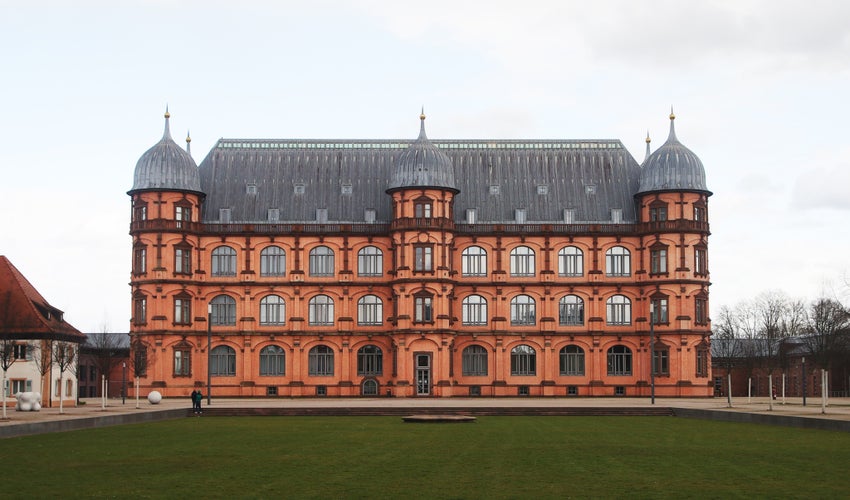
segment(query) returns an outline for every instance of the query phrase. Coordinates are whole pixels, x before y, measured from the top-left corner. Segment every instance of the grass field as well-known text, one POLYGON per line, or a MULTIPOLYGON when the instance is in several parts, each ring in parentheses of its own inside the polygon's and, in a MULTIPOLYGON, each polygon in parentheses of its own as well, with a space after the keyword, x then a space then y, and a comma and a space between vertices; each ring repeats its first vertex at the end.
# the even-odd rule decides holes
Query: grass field
POLYGON ((670 417, 482 417, 472 424, 406 424, 396 417, 204 417, 0 440, 0 460, 6 473, 4 496, 42 497, 271 498, 577 498, 588 497, 669 498, 846 498, 850 493, 850 434, 846 433, 703 421, 670 417))

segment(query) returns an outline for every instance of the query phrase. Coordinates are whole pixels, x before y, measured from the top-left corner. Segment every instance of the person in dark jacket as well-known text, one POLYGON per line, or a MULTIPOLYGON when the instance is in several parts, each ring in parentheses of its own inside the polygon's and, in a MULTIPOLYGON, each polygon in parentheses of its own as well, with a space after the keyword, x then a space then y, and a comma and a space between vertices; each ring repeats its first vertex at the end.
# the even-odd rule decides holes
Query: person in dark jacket
POLYGON ((194 391, 193 402, 193 408, 196 415, 200 415, 202 413, 201 404, 203 397, 201 391, 194 391))

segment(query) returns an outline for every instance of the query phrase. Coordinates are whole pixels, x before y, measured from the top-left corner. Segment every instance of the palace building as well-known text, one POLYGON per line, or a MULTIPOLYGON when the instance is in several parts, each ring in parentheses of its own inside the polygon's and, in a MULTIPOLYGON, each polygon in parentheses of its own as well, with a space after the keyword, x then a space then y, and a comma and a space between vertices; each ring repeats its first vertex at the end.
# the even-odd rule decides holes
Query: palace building
POLYGON ((164 137, 138 159, 131 191, 133 255, 131 340, 134 366, 143 391, 157 390, 167 397, 184 396, 211 383, 213 396, 649 396, 653 382, 657 396, 711 396, 708 246, 708 191, 702 161, 677 140, 671 112, 669 138, 659 147, 639 165, 619 140, 429 140, 422 114, 416 140, 220 139, 198 167, 187 149, 172 141, 166 112, 164 137))

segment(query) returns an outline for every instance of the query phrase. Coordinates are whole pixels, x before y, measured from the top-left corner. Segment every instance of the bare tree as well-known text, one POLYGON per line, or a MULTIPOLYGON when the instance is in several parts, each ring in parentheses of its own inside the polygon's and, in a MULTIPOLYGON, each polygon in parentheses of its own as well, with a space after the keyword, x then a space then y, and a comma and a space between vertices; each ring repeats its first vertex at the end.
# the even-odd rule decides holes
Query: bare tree
POLYGON ((782 292, 776 291, 762 293, 755 301, 756 327, 756 333, 761 345, 763 363, 768 375, 768 387, 769 409, 773 410, 773 376, 775 371, 781 369, 786 365, 783 346, 789 337, 799 334, 802 330, 805 320, 805 308, 802 302, 793 300, 782 292))
POLYGON ((727 386, 727 406, 732 408, 731 382, 732 372, 737 360, 742 354, 742 346, 739 336, 739 326, 737 318, 734 312, 728 306, 723 306, 720 310, 718 320, 714 322, 715 331, 713 335, 712 344, 712 351, 713 359, 718 360, 720 365, 724 367, 726 372, 727 386))
POLYGON ((92 355, 96 366, 101 376, 106 378, 107 385, 104 389, 103 399, 108 397, 108 379, 114 368, 121 362, 125 348, 121 348, 121 341, 118 334, 110 333, 107 325, 103 325, 100 332, 87 335, 87 344, 93 351, 92 355))
POLYGON ((65 371, 73 368, 77 359, 79 348, 78 344, 65 341, 59 341, 55 343, 53 350, 53 363, 56 364, 59 370, 59 386, 60 414, 64 413, 63 400, 64 402, 63 391, 64 377, 65 371))
POLYGON ((147 371, 152 361, 151 357, 154 355, 154 350, 150 349, 137 335, 131 341, 131 350, 129 359, 133 374, 135 386, 135 390, 136 408, 139 408, 140 378, 147 375, 147 371))
POLYGON ((756 301, 747 301, 738 304, 734 311, 735 319, 738 326, 738 337, 740 341, 741 354, 747 377, 747 385, 748 402, 752 392, 752 379, 756 366, 763 364, 763 352, 762 343, 760 337, 760 316, 758 312, 758 307, 756 301))
POLYGON ((14 351, 16 343, 13 339, 3 336, 5 337, 0 337, 0 369, 2 369, 2 392, 0 392, 2 395, 2 419, 7 419, 6 403, 7 395, 6 393, 7 371, 11 366, 15 360, 14 351))
POLYGON ((821 368, 822 386, 822 412, 825 412, 828 383, 827 375, 831 367, 833 360, 841 356, 846 347, 846 338, 847 330, 850 325, 850 312, 837 300, 825 298, 820 298, 812 303, 808 315, 807 334, 804 338, 804 342, 808 351, 817 365, 821 368))
MULTIPOLYGON (((52 366, 53 339, 45 339, 43 340, 34 340, 29 343, 29 347, 32 351, 32 359, 40 375, 39 391, 43 390, 44 386, 44 377, 50 370, 52 366)), ((52 398, 50 398, 50 390, 48 385, 47 399, 49 403, 52 403, 52 398)))

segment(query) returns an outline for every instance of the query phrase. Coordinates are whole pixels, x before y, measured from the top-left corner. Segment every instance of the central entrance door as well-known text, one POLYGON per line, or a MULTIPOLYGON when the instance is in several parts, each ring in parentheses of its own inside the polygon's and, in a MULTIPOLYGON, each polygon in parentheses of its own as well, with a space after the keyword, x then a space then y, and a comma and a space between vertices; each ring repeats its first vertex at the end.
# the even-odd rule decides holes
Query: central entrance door
POLYGON ((416 386, 416 396, 429 396, 431 393, 431 353, 414 353, 414 359, 416 386))

